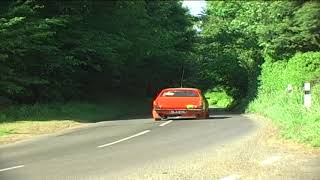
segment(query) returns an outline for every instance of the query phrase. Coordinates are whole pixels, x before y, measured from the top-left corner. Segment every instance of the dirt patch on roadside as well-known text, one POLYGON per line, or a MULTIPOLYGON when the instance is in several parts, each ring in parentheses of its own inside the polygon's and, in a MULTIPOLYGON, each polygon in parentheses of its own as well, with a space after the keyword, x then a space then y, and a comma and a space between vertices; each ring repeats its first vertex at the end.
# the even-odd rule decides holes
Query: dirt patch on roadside
POLYGON ((309 179, 320 180, 320 148, 315 148, 305 144, 300 144, 291 140, 286 140, 280 137, 279 129, 268 119, 258 115, 250 114, 245 116, 255 122, 260 124, 262 128, 257 133, 255 136, 247 140, 245 144, 236 155, 237 158, 249 156, 251 158, 245 158, 245 161, 240 161, 238 171, 243 177, 239 179, 309 179), (250 167, 244 171, 244 167, 250 167))
POLYGON ((0 136, 0 144, 7 144, 19 141, 28 139, 32 137, 40 135, 53 133, 58 132, 63 130, 75 128, 83 126, 85 124, 70 120, 53 120, 51 121, 21 121, 9 123, 1 123, 0 126, 0 130, 7 131, 11 133, 6 135, 0 136))
POLYGON ((307 154, 312 153, 320 153, 320 148, 312 147, 311 145, 299 143, 293 140, 287 139, 283 139, 280 134, 280 130, 271 120, 260 115, 252 114, 247 114, 245 116, 254 121, 258 123, 263 123, 264 128, 261 130, 260 134, 263 134, 265 141, 259 142, 264 145, 274 147, 280 148, 284 150, 297 151, 307 153, 307 154))

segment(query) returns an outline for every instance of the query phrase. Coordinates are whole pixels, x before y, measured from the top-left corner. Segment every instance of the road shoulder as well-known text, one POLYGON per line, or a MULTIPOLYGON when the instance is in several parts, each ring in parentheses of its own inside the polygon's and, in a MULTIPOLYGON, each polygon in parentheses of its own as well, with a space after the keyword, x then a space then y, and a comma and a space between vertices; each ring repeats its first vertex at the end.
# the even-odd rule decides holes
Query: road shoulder
MULTIPOLYGON (((198 152, 179 158, 160 161, 155 164, 149 164, 126 177, 128 179, 205 179, 221 179, 225 178, 240 179, 261 179, 265 180, 274 179, 320 179, 320 149, 315 148, 285 140, 279 138, 279 130, 268 119, 255 115, 242 115, 248 119, 256 123, 258 127, 256 131, 229 143, 222 144, 218 147, 207 148, 200 152, 198 152)), ((125 179, 123 176, 121 179, 125 179)))

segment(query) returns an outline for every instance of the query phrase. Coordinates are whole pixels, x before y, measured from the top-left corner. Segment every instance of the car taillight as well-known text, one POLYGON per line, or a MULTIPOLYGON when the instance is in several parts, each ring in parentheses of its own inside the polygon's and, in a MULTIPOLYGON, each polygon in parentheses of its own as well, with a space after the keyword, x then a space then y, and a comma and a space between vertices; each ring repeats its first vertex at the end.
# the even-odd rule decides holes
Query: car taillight
POLYGON ((194 108, 198 109, 202 109, 203 107, 203 105, 201 104, 197 105, 195 105, 194 108))
POLYGON ((203 108, 202 104, 198 105, 187 105, 187 109, 202 109, 203 108))
POLYGON ((156 101, 154 101, 153 104, 154 108, 158 109, 162 107, 158 105, 156 101))

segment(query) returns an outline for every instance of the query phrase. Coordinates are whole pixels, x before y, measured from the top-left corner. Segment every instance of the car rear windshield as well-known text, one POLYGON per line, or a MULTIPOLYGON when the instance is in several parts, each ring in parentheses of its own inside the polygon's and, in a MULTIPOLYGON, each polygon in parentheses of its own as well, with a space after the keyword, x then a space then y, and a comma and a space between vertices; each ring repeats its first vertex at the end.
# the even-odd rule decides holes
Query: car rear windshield
POLYGON ((199 96, 197 92, 189 90, 179 90, 177 91, 174 90, 170 91, 166 91, 162 93, 162 97, 197 97, 199 96))

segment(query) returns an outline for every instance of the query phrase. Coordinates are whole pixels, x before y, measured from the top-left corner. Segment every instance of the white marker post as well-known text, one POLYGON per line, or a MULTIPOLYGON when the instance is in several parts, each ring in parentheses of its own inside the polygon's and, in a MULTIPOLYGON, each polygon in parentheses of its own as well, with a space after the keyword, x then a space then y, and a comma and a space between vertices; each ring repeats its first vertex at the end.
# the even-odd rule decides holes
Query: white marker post
POLYGON ((305 83, 304 86, 304 105, 306 108, 310 108, 312 103, 311 92, 311 87, 310 83, 305 83))
POLYGON ((293 86, 290 84, 289 83, 287 87, 287 91, 290 95, 291 94, 293 90, 293 86))

